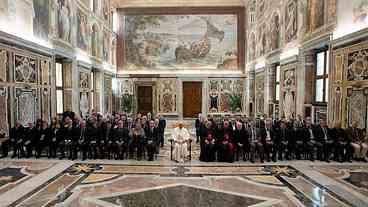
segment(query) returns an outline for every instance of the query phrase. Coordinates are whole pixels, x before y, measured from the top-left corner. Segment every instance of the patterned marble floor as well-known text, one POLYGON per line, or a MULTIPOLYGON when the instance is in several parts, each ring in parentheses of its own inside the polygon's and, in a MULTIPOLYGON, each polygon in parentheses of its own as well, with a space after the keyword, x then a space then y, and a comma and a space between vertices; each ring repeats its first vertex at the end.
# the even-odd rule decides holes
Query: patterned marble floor
POLYGON ((261 165, 239 162, 230 164, 212 163, 202 163, 195 161, 178 164, 166 161, 164 163, 157 161, 152 163, 131 161, 103 161, 99 160, 84 162, 77 162, 53 160, 14 160, 6 159, 0 161, 0 206, 28 206, 32 207, 45 206, 94 206, 98 207, 109 206, 153 206, 230 206, 348 206, 368 206, 368 165, 363 163, 343 164, 312 162, 306 161, 284 162, 261 165))

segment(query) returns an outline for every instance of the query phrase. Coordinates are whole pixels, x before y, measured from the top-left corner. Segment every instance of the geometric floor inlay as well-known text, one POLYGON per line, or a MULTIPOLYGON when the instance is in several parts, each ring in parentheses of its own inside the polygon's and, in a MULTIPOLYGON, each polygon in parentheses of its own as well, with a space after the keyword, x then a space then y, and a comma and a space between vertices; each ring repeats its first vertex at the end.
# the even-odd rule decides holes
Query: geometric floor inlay
POLYGON ((203 189, 194 186, 180 185, 181 184, 174 186, 163 187, 134 192, 99 198, 99 200, 105 201, 108 206, 112 204, 127 207, 135 207, 139 206, 152 207, 162 206, 179 207, 190 207, 194 206, 203 207, 237 207, 258 206, 261 204, 264 206, 272 205, 279 201, 273 199, 256 197, 251 195, 241 195, 225 192, 220 192, 207 189, 203 189))
POLYGON ((96 207, 119 206, 131 207, 142 206, 148 207, 165 206, 206 206, 210 207, 263 206, 354 206, 345 198, 331 192, 303 173, 288 165, 230 165, 226 166, 218 165, 166 165, 154 164, 148 165, 85 163, 74 163, 44 184, 40 184, 35 190, 15 201, 9 206, 30 206, 34 207, 49 206, 79 206, 96 207))

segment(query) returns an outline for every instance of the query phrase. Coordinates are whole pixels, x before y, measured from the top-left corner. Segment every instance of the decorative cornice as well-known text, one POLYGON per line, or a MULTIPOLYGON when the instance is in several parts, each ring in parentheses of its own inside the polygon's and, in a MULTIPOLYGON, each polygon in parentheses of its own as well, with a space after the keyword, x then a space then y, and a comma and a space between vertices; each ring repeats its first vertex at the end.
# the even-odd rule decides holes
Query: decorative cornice
POLYGON ((22 48, 36 52, 44 55, 51 56, 53 55, 53 49, 44 46, 28 40, 23 39, 14 35, 6 33, 2 31, 0 31, 0 43, 3 43, 7 45, 13 46, 18 48, 22 48))

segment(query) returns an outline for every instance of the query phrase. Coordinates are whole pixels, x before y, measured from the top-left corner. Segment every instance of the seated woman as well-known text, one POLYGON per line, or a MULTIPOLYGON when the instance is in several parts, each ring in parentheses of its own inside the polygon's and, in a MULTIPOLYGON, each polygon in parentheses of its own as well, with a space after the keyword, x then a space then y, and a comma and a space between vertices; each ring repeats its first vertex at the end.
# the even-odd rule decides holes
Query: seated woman
POLYGON ((234 162, 234 146, 233 141, 230 137, 229 134, 225 133, 224 138, 219 142, 218 151, 218 161, 221 162, 234 162))
POLYGON ((212 134, 208 134, 208 136, 204 139, 203 148, 202 146, 201 156, 199 157, 203 158, 200 160, 206 162, 211 162, 215 161, 216 157, 215 155, 216 151, 215 146, 215 139, 214 139, 212 134))

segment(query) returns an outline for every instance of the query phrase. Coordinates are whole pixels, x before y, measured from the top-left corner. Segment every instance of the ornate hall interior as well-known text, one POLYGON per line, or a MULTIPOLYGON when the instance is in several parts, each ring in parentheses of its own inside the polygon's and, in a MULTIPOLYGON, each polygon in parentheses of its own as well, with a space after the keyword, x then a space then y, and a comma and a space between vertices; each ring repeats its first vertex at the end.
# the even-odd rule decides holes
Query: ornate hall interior
POLYGON ((296 207, 368 207, 368 0, 0 0, 0 207, 65 207, 182 207, 258 206, 296 207))

